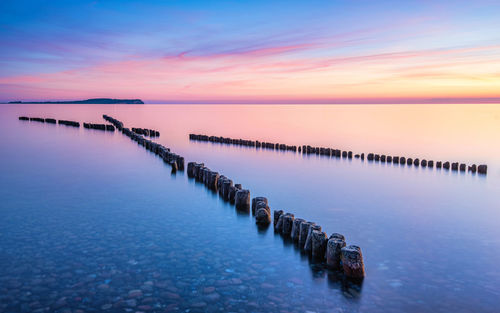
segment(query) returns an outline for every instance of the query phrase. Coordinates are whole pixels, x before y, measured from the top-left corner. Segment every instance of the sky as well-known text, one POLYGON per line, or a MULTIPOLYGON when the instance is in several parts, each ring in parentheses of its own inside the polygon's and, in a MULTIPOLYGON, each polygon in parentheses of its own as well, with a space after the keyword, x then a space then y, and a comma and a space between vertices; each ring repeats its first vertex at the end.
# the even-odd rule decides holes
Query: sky
POLYGON ((152 1, 2 0, 0 4, 0 101, 74 100, 99 97, 122 98, 139 98, 150 103, 425 103, 500 102, 500 1, 483 0, 473 1, 375 1, 371 0, 319 1, 209 1, 152 1))

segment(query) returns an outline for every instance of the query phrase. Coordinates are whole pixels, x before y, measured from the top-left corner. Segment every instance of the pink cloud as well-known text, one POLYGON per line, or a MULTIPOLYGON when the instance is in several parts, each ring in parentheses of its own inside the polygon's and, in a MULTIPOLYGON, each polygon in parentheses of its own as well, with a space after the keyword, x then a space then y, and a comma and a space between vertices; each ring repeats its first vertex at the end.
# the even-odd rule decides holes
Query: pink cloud
POLYGON ((384 98, 390 92, 395 98, 408 99, 424 95, 431 98, 442 96, 451 97, 500 97, 498 82, 492 80, 500 70, 500 60, 492 58, 486 52, 500 52, 500 46, 490 46, 423 50, 417 51, 398 51, 387 53, 377 53, 354 56, 339 55, 334 57, 328 55, 339 53, 335 49, 348 46, 348 43, 339 42, 330 44, 331 50, 327 50, 313 57, 311 52, 317 52, 317 44, 286 45, 207 55, 192 55, 188 52, 161 58, 142 58, 135 56, 127 60, 72 70, 46 74, 0 78, 0 91, 6 95, 23 94, 25 98, 48 99, 62 99, 100 96, 187 100, 192 99, 268 99, 272 101, 287 99, 317 99, 384 98), (466 88, 456 88, 466 82, 470 82, 466 88), (457 82, 456 86, 450 85, 449 80, 457 82), (478 84, 483 77, 485 84, 478 84))

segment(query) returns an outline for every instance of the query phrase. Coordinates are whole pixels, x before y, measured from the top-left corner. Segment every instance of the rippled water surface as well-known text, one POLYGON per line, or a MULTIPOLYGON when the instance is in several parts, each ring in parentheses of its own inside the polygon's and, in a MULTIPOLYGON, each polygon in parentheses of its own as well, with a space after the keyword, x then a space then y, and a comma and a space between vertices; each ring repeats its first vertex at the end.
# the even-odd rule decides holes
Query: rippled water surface
POLYGON ((497 312, 500 305, 500 145, 500 105, 313 106, 115 105, 0 105, 0 312, 64 312, 207 311, 260 312, 264 311, 315 312, 497 312), (267 196, 272 209, 281 209, 320 224, 327 233, 344 233, 347 243, 362 247, 367 275, 362 284, 353 284, 311 262, 271 229, 258 231, 251 216, 241 213, 180 171, 174 175, 160 159, 121 134, 17 120, 20 115, 103 123, 102 113, 123 121, 126 127, 157 128, 162 134, 156 140, 190 161, 202 162, 251 190, 252 196, 267 196), (350 150, 488 165, 488 175, 482 175, 324 157, 191 141, 187 138, 190 132, 300 145, 307 144, 350 150))

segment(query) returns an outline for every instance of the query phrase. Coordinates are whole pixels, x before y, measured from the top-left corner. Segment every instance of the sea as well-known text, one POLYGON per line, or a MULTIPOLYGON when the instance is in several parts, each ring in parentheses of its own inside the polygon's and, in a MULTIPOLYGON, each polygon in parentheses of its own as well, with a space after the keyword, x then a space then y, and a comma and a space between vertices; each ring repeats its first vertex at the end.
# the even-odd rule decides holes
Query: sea
POLYGON ((153 104, 137 105, 63 104, 0 104, 0 312, 390 312, 499 312, 500 302, 500 104, 325 105, 193 105, 153 104), (362 281, 354 281, 311 260, 291 241, 274 232, 273 227, 258 229, 251 214, 239 211, 182 171, 172 173, 169 165, 118 131, 112 132, 18 120, 19 116, 50 118, 104 124, 103 113, 122 121, 124 126, 159 130, 160 136, 152 139, 185 158, 186 162, 201 162, 250 190, 252 196, 267 196, 271 210, 282 210, 322 226, 323 232, 344 234, 347 244, 361 247, 367 276, 362 281), (254 140, 300 146, 307 145, 333 148, 356 153, 372 153, 488 166, 487 175, 474 173, 334 157, 189 140, 190 133, 254 140))

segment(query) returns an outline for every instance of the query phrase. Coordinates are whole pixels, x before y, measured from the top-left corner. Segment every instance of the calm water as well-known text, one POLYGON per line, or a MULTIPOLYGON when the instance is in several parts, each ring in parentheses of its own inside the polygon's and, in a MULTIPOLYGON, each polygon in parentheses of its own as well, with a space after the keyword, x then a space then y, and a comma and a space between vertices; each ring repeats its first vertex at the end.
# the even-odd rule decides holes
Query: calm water
POLYGON ((372 312, 497 312, 500 305, 500 148, 500 105, 321 106, 95 105, 0 105, 0 215, 0 312, 58 311, 63 312, 98 311, 129 312, 210 311, 257 312, 261 311, 372 312), (286 243, 270 229, 260 233, 249 215, 239 214, 228 204, 181 172, 174 176, 162 161, 121 134, 17 120, 19 115, 103 123, 101 114, 108 114, 124 122, 127 127, 145 127, 158 129, 162 136, 156 140, 192 161, 202 162, 251 190, 252 196, 267 196, 272 209, 281 209, 320 224, 327 233, 340 232, 346 236, 347 243, 362 246, 367 276, 361 286, 343 282, 333 273, 315 267, 291 245, 286 243), (484 176, 387 164, 372 163, 189 141, 189 132, 245 138, 299 145, 306 144, 328 146, 360 152, 370 152, 472 163, 488 163, 488 175, 484 176))

